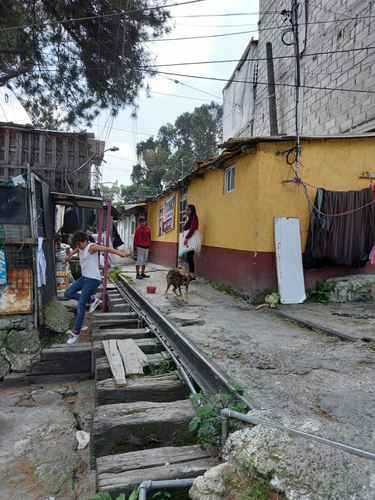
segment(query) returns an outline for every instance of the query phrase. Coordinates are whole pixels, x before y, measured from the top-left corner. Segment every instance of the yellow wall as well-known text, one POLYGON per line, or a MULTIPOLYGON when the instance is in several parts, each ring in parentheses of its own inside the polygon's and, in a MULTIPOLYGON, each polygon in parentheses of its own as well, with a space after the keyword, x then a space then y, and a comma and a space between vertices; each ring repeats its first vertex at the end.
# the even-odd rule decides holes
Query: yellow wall
MULTIPOLYGON (((224 170, 210 170, 201 178, 194 178, 188 185, 188 202, 196 205, 204 245, 239 250, 263 252, 274 252, 274 217, 300 217, 303 247, 305 245, 310 216, 308 205, 302 186, 294 184, 283 184, 282 181, 292 178, 292 169, 287 164, 283 155, 275 155, 279 151, 284 151, 294 146, 292 142, 258 143, 256 153, 249 153, 234 160, 230 165, 236 165, 236 190, 231 193, 224 193, 224 170)), ((375 138, 349 139, 335 140, 307 140, 302 143, 302 166, 301 175, 306 183, 331 190, 344 191, 364 189, 369 186, 369 181, 358 178, 365 171, 375 173, 375 138)), ((179 196, 177 196, 176 223, 174 231, 158 237, 158 226, 159 210, 165 199, 161 199, 148 205, 148 215, 154 241, 178 242, 178 218, 179 196)), ((308 187, 309 198, 314 201, 316 189, 308 187)))
POLYGON ((258 186, 258 179, 257 158, 255 154, 249 154, 232 163, 236 166, 236 188, 234 192, 224 194, 224 170, 211 170, 202 178, 193 179, 188 188, 188 203, 196 206, 200 224, 200 229, 203 235, 203 241, 204 245, 242 250, 246 250, 254 246, 257 228, 258 186))
MULTIPOLYGON (((176 200, 175 219, 175 226, 173 230, 160 236, 158 235, 159 229, 159 211, 163 206, 166 197, 164 197, 148 204, 147 207, 147 212, 148 222, 151 228, 151 236, 153 241, 178 243, 178 217, 179 197, 177 192, 176 200)), ((168 199, 174 193, 170 193, 167 196, 168 199)))
MULTIPOLYGON (((258 236, 256 244, 256 251, 274 251, 274 236, 273 221, 276 216, 300 217, 303 249, 305 247, 310 217, 307 199, 302 186, 294 184, 283 184, 282 181, 292 177, 292 173, 283 156, 276 156, 274 152, 287 149, 294 144, 283 143, 263 143, 259 145, 257 155, 259 163, 259 200, 258 211, 259 215, 258 236)), ((302 141, 302 162, 301 177, 306 183, 333 191, 340 191, 359 190, 369 186, 370 180, 359 179, 360 175, 366 171, 375 173, 375 139, 368 138, 364 139, 349 139, 302 141)), ((316 187, 307 187, 310 200, 314 202, 316 191, 316 187)))

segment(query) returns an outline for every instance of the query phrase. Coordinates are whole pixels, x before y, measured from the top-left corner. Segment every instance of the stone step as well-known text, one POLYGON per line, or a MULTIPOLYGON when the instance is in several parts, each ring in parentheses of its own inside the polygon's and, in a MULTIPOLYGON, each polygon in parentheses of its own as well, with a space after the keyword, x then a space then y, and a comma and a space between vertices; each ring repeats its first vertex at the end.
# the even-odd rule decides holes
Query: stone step
POLYGON ((132 315, 128 319, 124 318, 112 319, 108 319, 94 320, 92 323, 92 327, 97 329, 102 328, 107 328, 111 327, 116 328, 140 328, 140 322, 137 315, 133 313, 120 313, 125 314, 132 315))
POLYGON ((189 423, 195 414, 192 404, 190 400, 169 402, 139 402, 105 405, 97 407, 93 426, 93 449, 95 457, 135 451, 142 449, 169 446, 176 446, 191 445, 195 443, 195 436, 189 430, 189 423))
POLYGON ((78 343, 73 345, 59 344, 51 347, 42 351, 40 360, 32 366, 31 375, 53 375, 86 373, 91 374, 92 372, 92 349, 90 343, 78 343))
POLYGON ((102 405, 145 401, 158 402, 168 402, 186 399, 189 395, 189 392, 184 384, 180 380, 176 373, 172 373, 158 376, 147 376, 132 378, 127 378, 127 385, 122 387, 117 386, 114 379, 111 378, 97 382, 96 386, 97 404, 102 405))
POLYGON ((93 329, 92 334, 92 339, 95 341, 104 340, 119 339, 139 339, 150 338, 151 334, 147 328, 136 328, 132 329, 122 328, 117 328, 109 329, 102 328, 98 329, 93 329))
MULTIPOLYGON (((112 378, 112 374, 110 368, 109 363, 106 356, 100 356, 96 358, 95 375, 95 380, 99 381, 107 379, 112 378)), ((152 367, 156 367, 160 365, 162 361, 169 360, 171 359, 169 355, 164 351, 154 354, 147 355, 148 360, 148 364, 145 366, 152 367)))
MULTIPOLYGON (((163 348, 159 341, 155 338, 147 338, 143 339, 138 339, 134 341, 140 349, 146 354, 155 354, 161 352, 163 348)), ((95 341, 93 344, 94 353, 96 358, 105 354, 102 341, 95 341)))
POLYGON ((99 491, 108 492, 114 497, 123 493, 129 495, 143 480, 165 480, 194 478, 203 474, 210 468, 217 465, 217 461, 198 445, 192 446, 168 447, 151 449, 101 457, 97 459, 96 466, 98 487, 99 491))
POLYGON ((115 320, 124 320, 136 318, 138 317, 136 313, 134 312, 123 312, 113 311, 115 312, 110 312, 102 313, 100 312, 92 314, 92 319, 93 323, 100 323, 104 321, 115 320))

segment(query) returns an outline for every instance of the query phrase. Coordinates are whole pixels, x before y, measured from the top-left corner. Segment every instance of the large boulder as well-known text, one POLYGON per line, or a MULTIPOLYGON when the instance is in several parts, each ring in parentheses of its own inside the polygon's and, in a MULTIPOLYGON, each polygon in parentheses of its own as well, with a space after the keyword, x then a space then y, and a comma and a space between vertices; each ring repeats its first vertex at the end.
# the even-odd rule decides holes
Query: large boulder
POLYGON ((232 434, 225 445, 224 458, 244 476, 253 479, 254 477, 265 480, 275 490, 284 494, 287 500, 307 499, 312 500, 342 500, 346 498, 354 500, 369 500, 375 498, 375 463, 370 460, 363 459, 338 449, 301 437, 293 437, 287 433, 267 426, 260 425, 232 434))
POLYGON ((57 333, 65 333, 69 329, 74 318, 74 314, 65 307, 64 303, 55 299, 53 299, 48 303, 44 309, 44 313, 45 327, 57 333))

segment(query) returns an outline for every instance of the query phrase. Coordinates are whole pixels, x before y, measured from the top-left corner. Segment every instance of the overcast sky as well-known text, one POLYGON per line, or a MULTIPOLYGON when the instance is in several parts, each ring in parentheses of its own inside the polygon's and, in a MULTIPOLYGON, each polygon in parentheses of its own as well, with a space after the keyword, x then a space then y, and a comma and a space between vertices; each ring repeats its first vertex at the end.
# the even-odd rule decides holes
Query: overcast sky
MULTIPOLYGON (((160 76, 149 81, 152 92, 148 98, 143 91, 140 95, 138 115, 136 119, 131 118, 131 109, 123 109, 114 121, 109 137, 109 113, 104 113, 98 117, 92 130, 99 139, 106 140, 106 147, 116 146, 121 149, 117 152, 109 152, 105 154, 106 163, 102 164, 103 181, 109 183, 117 180, 121 184, 129 184, 132 165, 136 162, 135 146, 137 142, 157 133, 159 127, 168 122, 173 123, 178 116, 186 111, 191 111, 197 106, 215 100, 221 103, 224 83, 171 76, 166 78, 160 76), (181 84, 177 84, 167 78, 180 80, 181 84), (185 97, 179 97, 159 94, 172 94, 185 97), (194 87, 190 88, 182 84, 194 87)), ((182 18, 176 16, 230 13, 258 13, 258 0, 235 0, 231 2, 220 0, 206 0, 200 3, 171 8, 173 31, 164 38, 199 36, 240 31, 256 30, 257 15, 217 17, 182 18)), ((251 37, 256 38, 256 32, 226 37, 179 41, 149 42, 157 64, 163 64, 221 59, 239 59, 251 37)), ((202 65, 162 68, 169 72, 229 78, 235 67, 235 63, 202 65)))

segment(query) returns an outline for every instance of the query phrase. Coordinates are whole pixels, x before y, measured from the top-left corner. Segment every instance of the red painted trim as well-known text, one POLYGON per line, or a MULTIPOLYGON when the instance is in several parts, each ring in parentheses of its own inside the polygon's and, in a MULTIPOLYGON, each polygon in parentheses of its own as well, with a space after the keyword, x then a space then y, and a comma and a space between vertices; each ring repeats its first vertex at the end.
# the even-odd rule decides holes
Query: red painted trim
POLYGON ((169 267, 175 267, 177 263, 178 249, 177 243, 165 242, 156 241, 152 241, 150 249, 150 260, 154 263, 169 267))
MULTIPOLYGON (((262 290, 269 289, 277 290, 277 279, 275 253, 269 252, 244 251, 215 247, 203 246, 201 254, 196 260, 198 274, 212 281, 219 282, 252 295, 262 290)), ((306 288, 311 288, 319 280, 353 274, 375 273, 375 267, 368 265, 363 268, 331 267, 305 271, 305 282, 306 288)))

